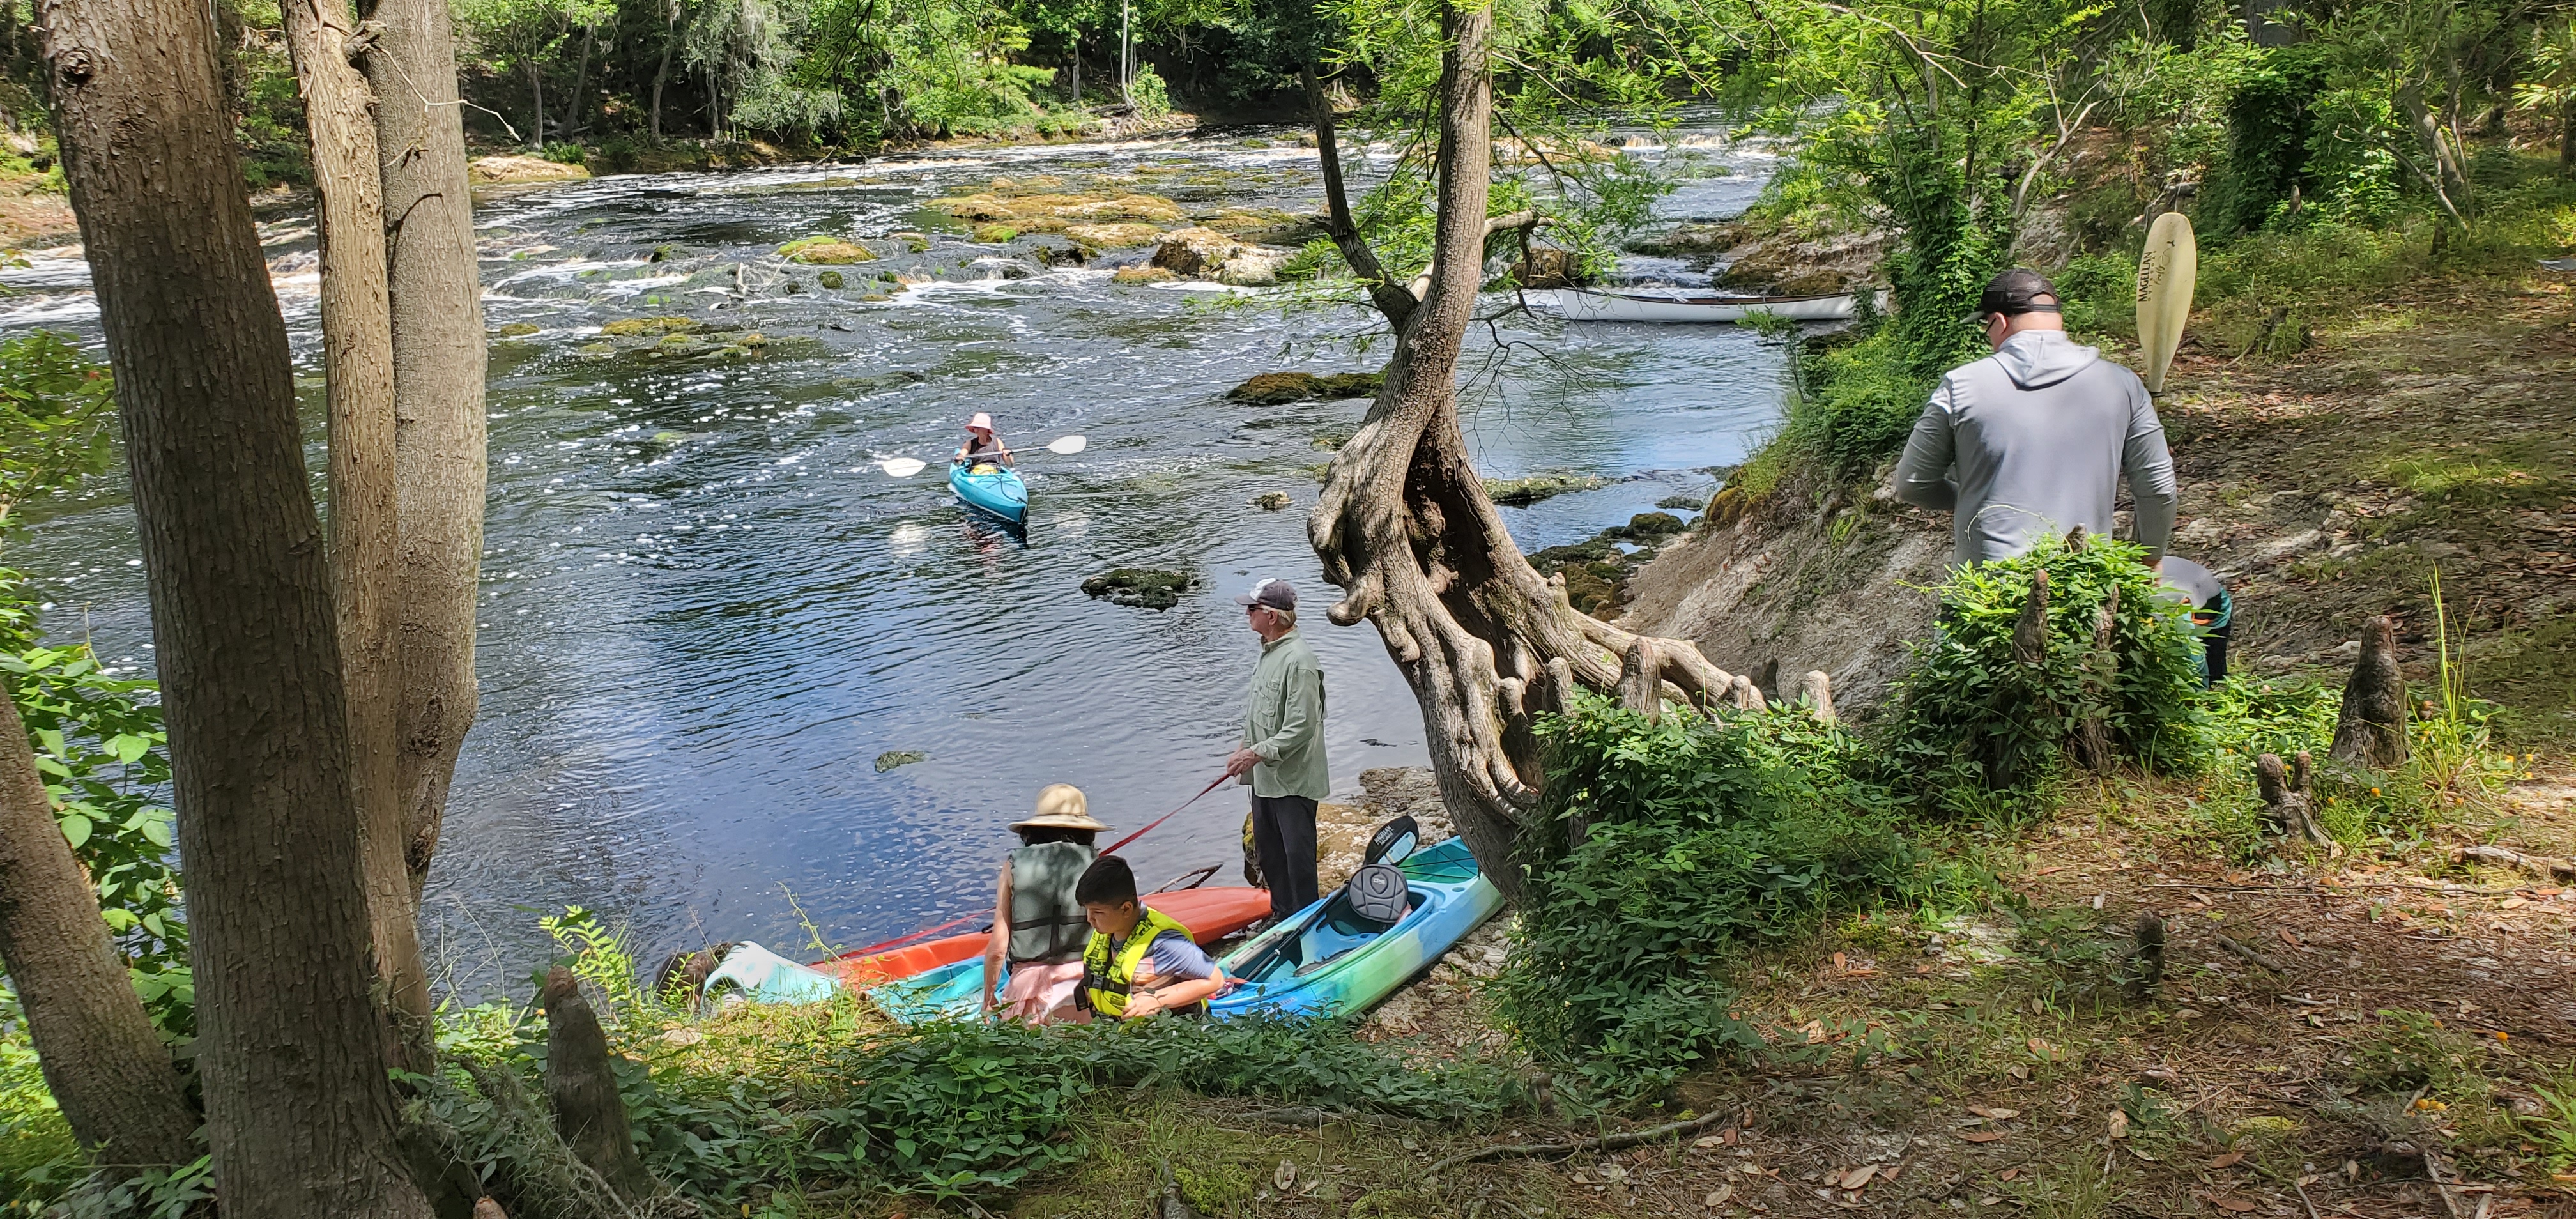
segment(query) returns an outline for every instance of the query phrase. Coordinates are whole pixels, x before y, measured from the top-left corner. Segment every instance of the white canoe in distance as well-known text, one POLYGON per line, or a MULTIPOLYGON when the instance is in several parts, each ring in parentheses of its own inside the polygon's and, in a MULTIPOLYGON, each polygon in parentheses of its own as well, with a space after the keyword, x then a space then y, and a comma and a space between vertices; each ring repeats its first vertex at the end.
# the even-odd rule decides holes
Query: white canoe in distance
POLYGON ((1793 321, 1830 321, 1851 319, 1857 307, 1857 293, 1751 297, 1560 289, 1527 293, 1531 299, 1571 321, 1734 323, 1756 313, 1793 321))

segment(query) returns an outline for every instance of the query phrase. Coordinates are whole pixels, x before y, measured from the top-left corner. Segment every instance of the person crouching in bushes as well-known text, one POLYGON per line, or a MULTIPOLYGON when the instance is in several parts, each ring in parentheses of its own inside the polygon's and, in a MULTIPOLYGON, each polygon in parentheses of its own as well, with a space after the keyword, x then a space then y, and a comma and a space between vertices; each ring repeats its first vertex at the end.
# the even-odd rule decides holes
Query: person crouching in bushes
POLYGON ((983 958, 982 1009, 989 1014, 998 1007, 1005 1017, 1034 1024, 1070 1018, 1083 972, 1083 955, 1090 929, 1075 890, 1097 858, 1094 837, 1109 827, 1088 816, 1085 793, 1070 784, 1053 784, 1040 792, 1032 817, 1010 825, 1023 844, 1009 853, 1000 870, 992 935, 983 958), (996 984, 1005 959, 1009 966, 1009 979, 997 1001, 996 984))
POLYGON ((1076 1003, 1095 1018, 1136 1019, 1164 1010, 1205 1016, 1208 998, 1224 988, 1228 980, 1180 922, 1141 903, 1132 871, 1123 859, 1109 855, 1094 862, 1083 875, 1075 891, 1092 931, 1083 955, 1083 973, 1076 1003))

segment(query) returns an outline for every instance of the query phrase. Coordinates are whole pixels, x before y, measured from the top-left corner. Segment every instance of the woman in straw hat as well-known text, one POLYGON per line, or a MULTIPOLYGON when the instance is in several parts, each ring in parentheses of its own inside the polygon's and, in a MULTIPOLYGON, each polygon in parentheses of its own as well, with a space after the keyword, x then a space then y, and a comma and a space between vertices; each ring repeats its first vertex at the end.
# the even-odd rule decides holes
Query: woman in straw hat
POLYGON ((1078 881, 1098 855, 1094 838, 1109 827, 1089 817, 1084 793, 1070 784, 1053 784, 1040 792, 1032 816, 1009 827, 1022 838, 1000 869, 992 937, 984 954, 982 1004, 988 1013, 998 1005, 1007 1018, 1042 1024, 1068 1015, 1083 972, 1083 955, 1090 929, 1074 893, 1078 881), (997 1001, 994 991, 1004 960, 1009 961, 1010 979, 997 1001))
POLYGON ((1014 464, 1013 452, 999 437, 990 414, 979 412, 972 416, 967 426, 968 437, 958 451, 954 461, 961 463, 993 462, 1006 467, 1014 464))

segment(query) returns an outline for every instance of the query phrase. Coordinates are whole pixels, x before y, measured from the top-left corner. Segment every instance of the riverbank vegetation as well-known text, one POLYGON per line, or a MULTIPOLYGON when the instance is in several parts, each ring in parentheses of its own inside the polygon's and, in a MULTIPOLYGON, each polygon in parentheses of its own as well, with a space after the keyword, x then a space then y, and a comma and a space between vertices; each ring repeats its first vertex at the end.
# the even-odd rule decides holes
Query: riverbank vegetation
MULTIPOLYGON (((1337 450, 1310 529, 1348 624, 1370 619, 1421 699, 1453 815, 1517 908, 1510 960, 1441 1039, 1380 1022, 894 1030, 858 1001, 692 1018, 597 924, 567 915, 545 1006, 430 1009, 411 918, 471 700, 472 559, 429 565, 462 590, 465 684, 422 699, 412 664, 386 674, 383 605, 352 550, 389 537, 473 555, 480 481, 365 477, 405 458, 390 403, 438 399, 453 429, 428 465, 480 470, 480 362, 422 341, 428 322, 482 342, 472 310, 351 319, 390 268, 325 263, 333 381, 329 559, 300 461, 286 347, 257 248, 211 123, 135 136, 197 174, 206 214, 168 215, 106 155, 76 160, 101 283, 131 286, 110 328, 165 639, 163 698, 7 618, 8 756, 0 942, 26 1001, 0 1000, 0 1159, 12 1211, 185 1214, 219 1190, 227 1212, 419 1213, 486 1195, 523 1217, 685 1212, 1126 1214, 1148 1196, 1215 1214, 1435 1214, 1956 1208, 2100 1216, 2119 1195, 2159 1214, 2333 1203, 2370 1218, 2507 1192, 2526 1205, 2576 1176, 2576 1068, 2566 1016, 2570 791, 2516 741, 2547 738, 2567 606, 2513 572, 2562 577, 2568 395, 2513 367, 2567 371, 2568 294, 2529 262, 2576 240, 2566 169, 2528 147, 2566 121, 2560 17, 2411 4, 2238 15, 1988 3, 1810 6, 1686 17, 1655 11, 1326 8, 1321 22, 1167 10, 1144 18, 1152 37, 1240 40, 1194 88, 1286 92, 1314 126, 1329 234, 1303 257, 1397 336, 1368 417, 1337 450), (2203 312, 2169 417, 2206 498, 2335 511, 2270 560, 2248 605, 2364 637, 2199 689, 2190 635, 2121 542, 2074 538, 1944 585, 1945 631, 1918 621, 1909 675, 1872 717, 1583 613, 1521 556, 1464 451, 1458 367, 1495 256, 1533 268, 1535 232, 1593 261, 1642 220, 1660 185, 1582 129, 1720 99, 1801 149, 1767 221, 1882 230, 1888 308, 1804 352, 1789 426, 1730 492, 1789 506, 1837 548, 1897 515, 1867 494, 1937 371, 1975 348, 1959 316, 1988 272, 2018 259, 2059 272, 2080 330, 2121 341, 2139 218, 2183 204, 2209 234, 2203 312), (1352 201, 1336 168, 1344 100, 1397 155, 1386 182, 1352 201), (360 1115, 330 1146, 287 1147, 265 1128, 282 1097, 360 1115), (221 264, 144 265, 176 223, 231 253, 221 264), (262 323, 209 332, 152 322, 209 300, 262 323), (2528 683, 2502 715, 2474 697, 2499 655, 2528 683), (224 747, 243 721, 311 746, 286 758, 224 747), (2365 413, 2404 394, 2453 400, 2412 420, 2365 413), (471 511, 425 522, 410 511, 433 489, 471 511), (211 418, 233 427, 199 445, 170 429, 211 418), (347 709, 404 705, 402 730, 347 709), (402 369, 449 369, 444 394, 402 369), (402 756, 399 779, 352 763, 402 756)), ((1051 29, 1068 93, 1107 12, 706 5, 468 7, 485 115, 517 143, 657 138, 688 101, 716 140, 763 132, 850 144, 1043 126, 1051 29)), ((29 475, 0 487, 22 497, 95 463, 103 376, 28 339, 0 354, 29 475)), ((260 16, 223 23, 231 77, 140 83, 247 133, 295 131, 260 16)), ((95 89, 58 98, 73 142, 105 130, 95 89)), ((460 226, 440 272, 471 301, 472 244, 460 226)), ((434 297, 392 263, 396 306, 434 297)), ((1157 107, 1141 69, 1116 106, 1157 107)))

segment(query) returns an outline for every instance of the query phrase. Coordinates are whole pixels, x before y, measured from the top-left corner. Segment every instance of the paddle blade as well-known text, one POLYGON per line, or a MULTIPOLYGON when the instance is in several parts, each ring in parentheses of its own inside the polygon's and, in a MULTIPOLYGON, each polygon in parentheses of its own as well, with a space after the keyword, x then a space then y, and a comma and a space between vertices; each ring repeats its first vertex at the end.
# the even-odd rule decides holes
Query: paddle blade
POLYGON ((1087 447, 1087 438, 1079 433, 1062 437, 1046 445, 1047 451, 1060 455, 1074 455, 1084 452, 1087 447))
POLYGON ((2156 218, 2141 255, 2137 294, 2137 324, 2144 363, 2143 379, 2150 394, 2161 393, 2191 308, 2197 269, 2196 243, 2189 219, 2180 212, 2168 212, 2156 218))
POLYGON ((897 478, 907 478, 918 474, 926 468, 927 463, 919 459, 904 457, 898 457, 881 460, 878 464, 885 474, 897 478))

